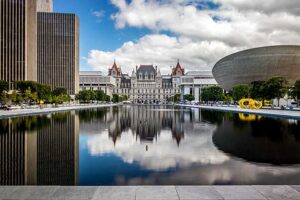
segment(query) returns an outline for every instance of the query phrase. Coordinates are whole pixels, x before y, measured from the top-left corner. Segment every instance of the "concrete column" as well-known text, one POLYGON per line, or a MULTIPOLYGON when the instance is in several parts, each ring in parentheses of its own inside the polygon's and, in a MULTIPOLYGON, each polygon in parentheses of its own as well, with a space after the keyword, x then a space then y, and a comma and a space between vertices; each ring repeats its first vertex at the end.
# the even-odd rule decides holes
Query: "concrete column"
POLYGON ((200 98, 199 93, 199 87, 195 87, 194 89, 194 93, 195 101, 199 101, 200 98))
POLYGON ((180 86, 180 100, 183 101, 184 99, 184 91, 183 86, 180 86))

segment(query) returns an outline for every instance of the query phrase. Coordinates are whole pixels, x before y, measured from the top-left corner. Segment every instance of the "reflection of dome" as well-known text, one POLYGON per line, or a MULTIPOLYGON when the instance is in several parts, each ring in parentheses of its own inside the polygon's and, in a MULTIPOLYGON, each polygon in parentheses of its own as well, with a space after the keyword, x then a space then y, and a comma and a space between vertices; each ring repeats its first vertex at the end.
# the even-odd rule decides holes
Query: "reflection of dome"
POLYGON ((224 123, 218 127, 213 136, 213 142, 220 150, 251 162, 266 163, 279 165, 286 164, 300 164, 300 140, 296 137, 300 130, 299 125, 291 125, 287 126, 284 121, 273 119, 264 118, 259 121, 246 122, 238 121, 224 120, 224 123))
POLYGON ((225 89, 230 90, 234 85, 243 84, 248 84, 254 81, 265 80, 275 76, 281 76, 286 78, 292 84, 299 79, 300 75, 300 46, 272 46, 270 47, 266 47, 251 49, 244 51, 239 52, 228 56, 222 59, 214 66, 213 70, 213 74, 217 82, 225 89))

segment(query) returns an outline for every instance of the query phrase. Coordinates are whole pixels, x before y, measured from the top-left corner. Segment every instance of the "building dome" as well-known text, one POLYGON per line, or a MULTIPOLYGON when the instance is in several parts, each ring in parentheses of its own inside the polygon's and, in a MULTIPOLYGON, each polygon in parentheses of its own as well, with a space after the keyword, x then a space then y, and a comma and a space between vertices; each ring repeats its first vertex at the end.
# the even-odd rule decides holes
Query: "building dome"
POLYGON ((281 46, 273 46, 256 48, 243 51, 235 53, 224 58, 217 62, 213 69, 213 74, 216 80, 220 86, 227 90, 229 90, 236 85, 241 84, 249 84, 254 81, 265 80, 274 77, 278 76, 285 77, 290 84, 294 84, 296 80, 300 80, 300 46, 290 45, 283 45, 281 46))

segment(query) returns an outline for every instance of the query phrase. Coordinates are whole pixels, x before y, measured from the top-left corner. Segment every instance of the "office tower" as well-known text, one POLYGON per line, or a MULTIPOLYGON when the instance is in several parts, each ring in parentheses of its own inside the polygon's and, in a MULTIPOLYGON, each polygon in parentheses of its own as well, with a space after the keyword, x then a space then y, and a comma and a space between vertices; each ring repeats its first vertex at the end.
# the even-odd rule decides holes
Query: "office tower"
POLYGON ((30 80, 37 81, 36 50, 37 45, 36 36, 36 23, 37 18, 36 7, 36 0, 1 0, 0 3, 0 80, 4 80, 8 82, 11 90, 14 85, 14 81, 19 80, 30 80))
POLYGON ((38 14, 37 32, 38 40, 38 45, 37 49, 38 55, 37 69, 38 73, 38 81, 44 84, 50 85, 53 89, 57 87, 63 87, 67 89, 69 94, 72 95, 78 93, 79 89, 79 19, 75 14, 53 13, 47 13, 43 12, 38 14))
POLYGON ((53 12, 53 1, 51 0, 37 0, 37 12, 53 12))

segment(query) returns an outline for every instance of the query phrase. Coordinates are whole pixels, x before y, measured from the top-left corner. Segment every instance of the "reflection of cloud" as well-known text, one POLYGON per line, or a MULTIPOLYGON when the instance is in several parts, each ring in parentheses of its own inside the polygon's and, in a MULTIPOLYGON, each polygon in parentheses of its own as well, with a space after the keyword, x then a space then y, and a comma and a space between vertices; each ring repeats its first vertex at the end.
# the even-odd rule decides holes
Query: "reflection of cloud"
POLYGON ((130 163, 137 162, 146 169, 155 170, 165 170, 174 167, 187 167, 193 164, 220 164, 226 161, 229 158, 224 154, 215 148, 212 142, 212 134, 215 128, 211 125, 206 125, 200 127, 185 135, 184 141, 183 139, 178 148, 176 141, 172 137, 171 131, 161 131, 160 135, 157 136, 157 140, 152 143, 143 143, 130 131, 122 133, 121 137, 118 141, 115 146, 109 137, 107 132, 94 136, 90 136, 87 142, 88 149, 93 156, 110 153, 113 153, 121 157, 125 162, 130 163), (146 151, 146 144, 148 147, 148 151, 146 151))
POLYGON ((267 166, 257 165, 240 161, 229 160, 221 164, 209 165, 201 165, 191 166, 186 168, 180 169, 169 174, 153 173, 146 177, 136 177, 127 179, 119 175, 116 180, 118 185, 168 185, 171 183, 175 185, 202 185, 225 184, 241 185, 266 184, 299 184, 300 180, 300 174, 299 167, 283 167, 267 166))

